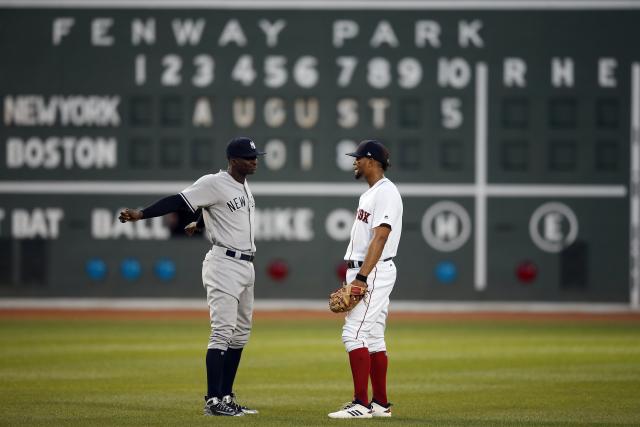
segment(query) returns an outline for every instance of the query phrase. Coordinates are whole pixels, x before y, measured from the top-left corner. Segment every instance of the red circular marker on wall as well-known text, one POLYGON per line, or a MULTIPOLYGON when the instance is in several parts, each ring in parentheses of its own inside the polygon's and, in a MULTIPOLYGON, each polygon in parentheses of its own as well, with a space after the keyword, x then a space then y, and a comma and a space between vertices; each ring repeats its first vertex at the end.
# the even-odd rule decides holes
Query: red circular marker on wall
POLYGON ((279 281, 284 280, 288 276, 289 272, 289 268, 286 262, 280 260, 276 260, 271 262, 268 266, 267 271, 270 278, 274 280, 279 281))
POLYGON ((518 279, 522 282, 527 284, 532 282, 536 279, 538 270, 536 265, 530 261, 523 261, 517 266, 516 271, 516 275, 518 279))
POLYGON ((340 281, 342 281, 346 280, 346 272, 348 268, 346 262, 340 262, 336 267, 335 271, 337 276, 340 281))

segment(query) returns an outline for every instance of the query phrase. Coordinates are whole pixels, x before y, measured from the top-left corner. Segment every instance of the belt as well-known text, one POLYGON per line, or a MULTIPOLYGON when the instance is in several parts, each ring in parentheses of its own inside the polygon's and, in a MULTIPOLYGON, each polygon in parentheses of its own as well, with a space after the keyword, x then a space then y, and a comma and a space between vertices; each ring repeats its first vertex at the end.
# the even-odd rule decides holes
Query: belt
MULTIPOLYGON (((348 268, 357 268, 361 267, 364 263, 364 261, 360 261, 348 260, 347 263, 348 268)), ((393 259, 393 257, 391 257, 381 260, 384 262, 389 261, 393 259)))
POLYGON ((252 261, 256 258, 255 257, 254 255, 249 255, 236 251, 229 249, 227 249, 225 253, 227 256, 245 261, 254 262, 252 261))

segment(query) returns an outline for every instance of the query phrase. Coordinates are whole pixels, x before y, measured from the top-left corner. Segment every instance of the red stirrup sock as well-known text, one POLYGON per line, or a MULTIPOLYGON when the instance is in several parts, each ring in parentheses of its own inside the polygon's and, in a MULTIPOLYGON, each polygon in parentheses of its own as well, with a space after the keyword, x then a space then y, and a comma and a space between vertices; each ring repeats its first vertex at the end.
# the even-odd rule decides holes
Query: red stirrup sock
POLYGON ((370 354, 370 374, 373 393, 373 399, 380 405, 384 406, 388 405, 386 387, 386 379, 388 363, 388 359, 386 351, 375 352, 370 354))
POLYGON ((370 366, 370 360, 369 353, 367 348, 359 348, 348 352, 354 385, 354 398, 359 401, 362 405, 367 406, 369 405, 368 394, 368 385, 370 366))

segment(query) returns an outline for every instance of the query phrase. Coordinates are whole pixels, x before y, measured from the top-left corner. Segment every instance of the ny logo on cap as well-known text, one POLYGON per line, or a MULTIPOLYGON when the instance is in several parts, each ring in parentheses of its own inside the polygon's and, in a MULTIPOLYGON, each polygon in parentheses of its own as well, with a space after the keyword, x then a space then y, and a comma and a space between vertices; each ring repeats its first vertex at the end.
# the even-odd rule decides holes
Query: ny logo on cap
POLYGON ((251 148, 255 150, 256 148, 256 146, 254 142, 252 141, 250 141, 250 144, 251 148))

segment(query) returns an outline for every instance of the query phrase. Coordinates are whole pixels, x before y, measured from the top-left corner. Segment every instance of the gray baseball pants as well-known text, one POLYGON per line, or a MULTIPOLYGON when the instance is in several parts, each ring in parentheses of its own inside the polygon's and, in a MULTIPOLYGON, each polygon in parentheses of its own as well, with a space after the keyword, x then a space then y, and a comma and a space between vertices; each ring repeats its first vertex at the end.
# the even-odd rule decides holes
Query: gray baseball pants
POLYGON ((214 245, 204 258, 202 271, 203 285, 206 291, 210 314, 211 332, 208 345, 208 349, 219 349, 225 351, 229 348, 243 348, 248 341, 251 332, 254 295, 255 272, 253 263, 233 258, 225 255, 226 249, 214 245))

